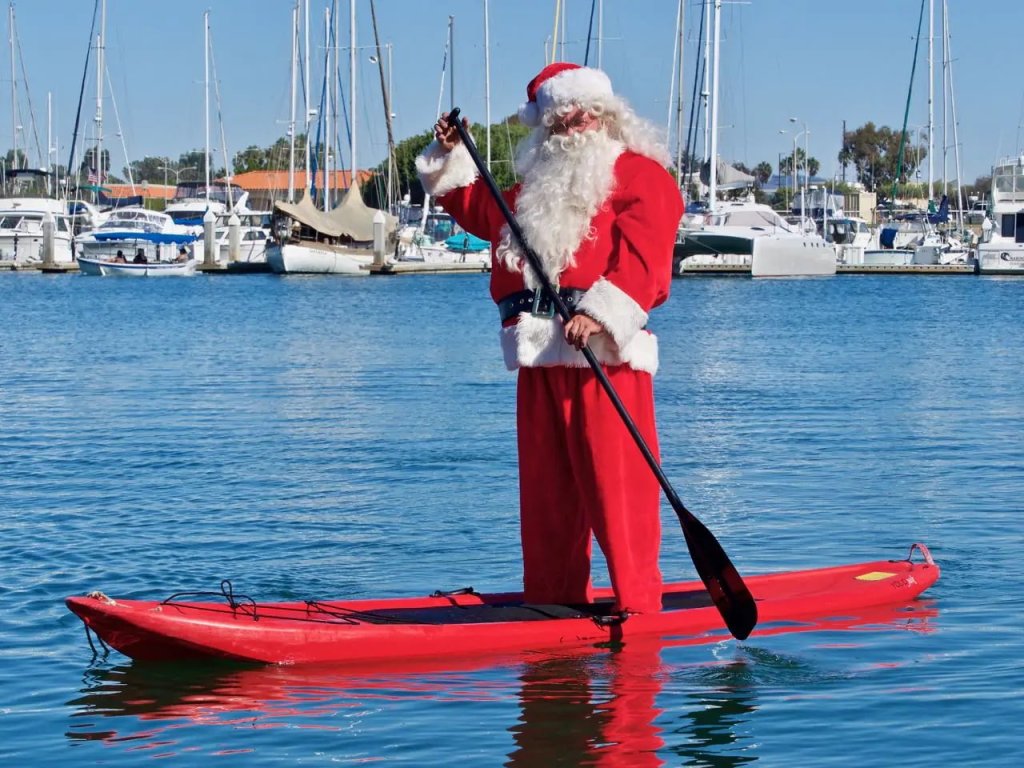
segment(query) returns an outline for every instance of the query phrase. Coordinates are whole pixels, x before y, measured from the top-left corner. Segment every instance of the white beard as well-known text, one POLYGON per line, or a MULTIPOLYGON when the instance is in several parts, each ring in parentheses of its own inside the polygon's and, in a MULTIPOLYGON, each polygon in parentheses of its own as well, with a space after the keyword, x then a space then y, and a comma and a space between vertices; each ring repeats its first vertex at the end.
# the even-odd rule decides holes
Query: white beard
MULTIPOLYGON (((524 180, 517 200, 516 216, 528 243, 540 258, 545 272, 551 281, 557 285, 559 275, 568 267, 574 265, 574 255, 585 238, 594 237, 590 223, 612 191, 614 184, 614 164, 626 146, 600 129, 575 134, 571 136, 549 135, 548 129, 539 126, 528 138, 517 154, 517 167, 524 180)), ((523 268, 526 260, 506 225, 495 253, 511 271, 524 271, 525 284, 532 290, 540 286, 532 270, 523 268)))

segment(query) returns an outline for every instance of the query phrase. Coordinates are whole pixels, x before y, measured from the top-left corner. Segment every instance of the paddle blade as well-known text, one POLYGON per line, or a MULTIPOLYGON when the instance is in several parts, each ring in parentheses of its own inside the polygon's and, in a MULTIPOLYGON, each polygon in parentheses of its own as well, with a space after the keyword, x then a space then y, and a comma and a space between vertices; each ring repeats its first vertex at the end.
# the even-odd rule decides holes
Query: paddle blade
POLYGON ((715 537, 696 517, 684 509, 681 513, 677 511, 690 554, 698 574, 708 591, 732 635, 740 640, 746 639, 756 625, 758 618, 756 602, 740 575, 715 537))

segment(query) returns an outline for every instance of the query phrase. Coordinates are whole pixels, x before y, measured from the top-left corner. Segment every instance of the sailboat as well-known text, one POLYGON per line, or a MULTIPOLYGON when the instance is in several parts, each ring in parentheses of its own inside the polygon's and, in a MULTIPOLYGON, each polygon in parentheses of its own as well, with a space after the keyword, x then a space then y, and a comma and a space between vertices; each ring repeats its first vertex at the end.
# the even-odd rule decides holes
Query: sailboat
POLYGON ((31 262, 40 262, 50 257, 55 263, 70 263, 72 259, 72 221, 68 214, 66 201, 60 198, 56 176, 45 169, 17 167, 22 159, 28 160, 27 145, 24 152, 18 145, 19 124, 17 82, 13 67, 17 37, 14 3, 9 6, 9 23, 12 66, 11 92, 13 149, 11 166, 5 166, 0 180, 0 261, 10 262, 15 265, 31 262))
MULTIPOLYGON (((321 210, 315 204, 310 193, 308 180, 300 202, 276 201, 274 205, 272 229, 273 242, 267 247, 267 262, 274 273, 281 274, 334 274, 350 276, 367 276, 373 257, 374 223, 379 213, 385 218, 385 234, 395 232, 397 218, 371 208, 365 204, 360 190, 356 168, 356 55, 355 0, 350 0, 350 111, 352 125, 350 145, 351 168, 349 187, 339 205, 332 210, 321 210)), ((305 22, 308 31, 308 5, 305 22)))
POLYGON ((210 114, 210 58, 211 52, 209 10, 203 14, 204 36, 204 102, 205 144, 204 181, 186 181, 178 183, 173 197, 166 205, 165 212, 179 225, 202 227, 204 214, 209 210, 219 219, 226 219, 229 214, 234 212, 240 215, 249 212, 247 204, 249 193, 229 180, 211 181, 210 114))
POLYGON ((835 251, 819 235, 807 233, 791 225, 767 205, 759 204, 750 199, 739 201, 718 201, 717 188, 736 189, 753 184, 753 178, 724 164, 717 151, 721 0, 714 0, 714 51, 712 69, 709 145, 708 180, 708 213, 700 220, 681 230, 674 253, 677 274, 686 274, 689 270, 708 269, 746 272, 747 267, 753 277, 822 276, 836 273, 835 251))

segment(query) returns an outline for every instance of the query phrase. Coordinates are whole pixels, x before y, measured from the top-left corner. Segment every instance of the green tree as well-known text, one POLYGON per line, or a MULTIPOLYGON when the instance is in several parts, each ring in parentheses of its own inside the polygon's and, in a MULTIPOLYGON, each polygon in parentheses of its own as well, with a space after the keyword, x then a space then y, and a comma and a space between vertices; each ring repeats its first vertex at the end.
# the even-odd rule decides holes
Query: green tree
POLYGON ((245 149, 235 153, 232 163, 234 173, 237 174, 253 171, 269 169, 269 155, 271 154, 273 147, 266 149, 258 147, 255 145, 251 145, 245 149))
POLYGON ((7 150, 4 159, 4 168, 8 170, 28 167, 28 160, 26 155, 23 150, 19 149, 17 151, 17 162, 15 162, 15 151, 13 148, 7 150))
POLYGON ((854 130, 846 132, 838 158, 840 163, 853 165, 858 179, 868 190, 877 192, 884 196, 889 194, 894 183, 904 183, 913 176, 918 166, 927 156, 927 147, 913 145, 908 141, 904 142, 902 162, 897 180, 897 169, 900 165, 900 148, 902 133, 886 126, 876 127, 872 121, 854 130))
MULTIPOLYGON (((513 165, 516 145, 529 134, 530 128, 521 124, 516 116, 511 116, 491 126, 491 172, 500 188, 511 187, 517 180, 513 165)), ((421 203, 423 199, 423 190, 415 170, 415 159, 433 140, 432 131, 426 131, 398 143, 395 148, 395 165, 398 178, 398 196, 409 194, 412 203, 421 203)), ((472 124, 470 129, 481 158, 487 159, 487 137, 485 127, 479 124, 472 124)), ((377 203, 374 190, 378 186, 383 189, 385 184, 370 183, 365 195, 368 205, 377 203)), ((387 172, 387 160, 372 170, 375 175, 384 176, 387 172)))
POLYGON ((147 156, 141 160, 131 161, 130 166, 122 169, 122 174, 125 178, 131 177, 137 184, 144 181, 154 184, 174 183, 174 176, 163 169, 175 167, 168 157, 147 156))
POLYGON ((795 151, 788 156, 782 157, 780 162, 779 173, 783 175, 791 175, 795 163, 797 173, 802 175, 805 165, 805 157, 806 159, 806 166, 809 176, 816 176, 820 168, 820 161, 813 157, 807 157, 803 148, 797 147, 795 151))
POLYGON ((87 178, 90 171, 102 172, 101 177, 104 183, 113 180, 110 176, 110 154, 109 150, 104 148, 101 154, 102 166, 96 162, 96 147, 90 147, 85 152, 79 167, 80 173, 83 179, 87 178))
MULTIPOLYGON (((206 156, 204 151, 200 149, 194 149, 179 156, 176 167, 184 170, 180 175, 179 181, 198 181, 205 180, 206 166, 206 156)), ((214 159, 210 157, 210 179, 216 179, 225 176, 226 172, 224 168, 217 168, 214 159)))
POLYGON ((771 178, 773 170, 771 164, 766 161, 762 161, 754 167, 752 173, 758 181, 758 184, 762 186, 771 178))
MULTIPOLYGON (((269 147, 264 150, 268 170, 287 170, 289 166, 289 152, 290 142, 286 135, 278 139, 269 147)), ((296 168, 301 170, 304 160, 306 136, 302 134, 295 137, 294 155, 296 168)))

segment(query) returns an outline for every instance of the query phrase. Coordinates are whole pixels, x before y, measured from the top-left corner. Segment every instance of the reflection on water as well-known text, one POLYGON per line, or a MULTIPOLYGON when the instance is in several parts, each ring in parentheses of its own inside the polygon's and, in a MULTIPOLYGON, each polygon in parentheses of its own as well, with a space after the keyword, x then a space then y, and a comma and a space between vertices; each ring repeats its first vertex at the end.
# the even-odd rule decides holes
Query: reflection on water
POLYGON ((660 711, 655 704, 664 677, 659 644, 626 643, 603 654, 588 658, 542 660, 528 663, 520 675, 519 699, 521 715, 516 725, 511 728, 516 745, 506 766, 635 766, 644 768, 663 765, 656 752, 664 743, 655 724, 660 711))
MULTIPOLYGON (((733 766, 757 760, 758 693, 779 687, 802 692, 846 674, 822 669, 803 659, 767 650, 757 643, 779 633, 843 630, 845 646, 857 646, 857 632, 905 630, 928 631, 937 610, 925 600, 905 605, 864 611, 857 615, 767 627, 745 645, 721 644, 728 657, 715 664, 667 664, 669 653, 699 643, 699 638, 654 638, 566 653, 530 653, 447 662, 399 661, 371 670, 326 665, 262 666, 133 663, 87 668, 79 695, 67 702, 71 719, 66 735, 70 743, 96 740, 161 757, 186 751, 182 740, 198 726, 251 729, 254 734, 288 726, 335 734, 326 749, 369 759, 385 759, 393 742, 374 738, 369 720, 383 707, 399 707, 411 701, 444 709, 469 704, 498 708, 512 742, 506 766, 621 766, 651 768, 683 758, 686 765, 733 766)), ((219 741, 208 736, 199 742, 206 745, 219 741)))

